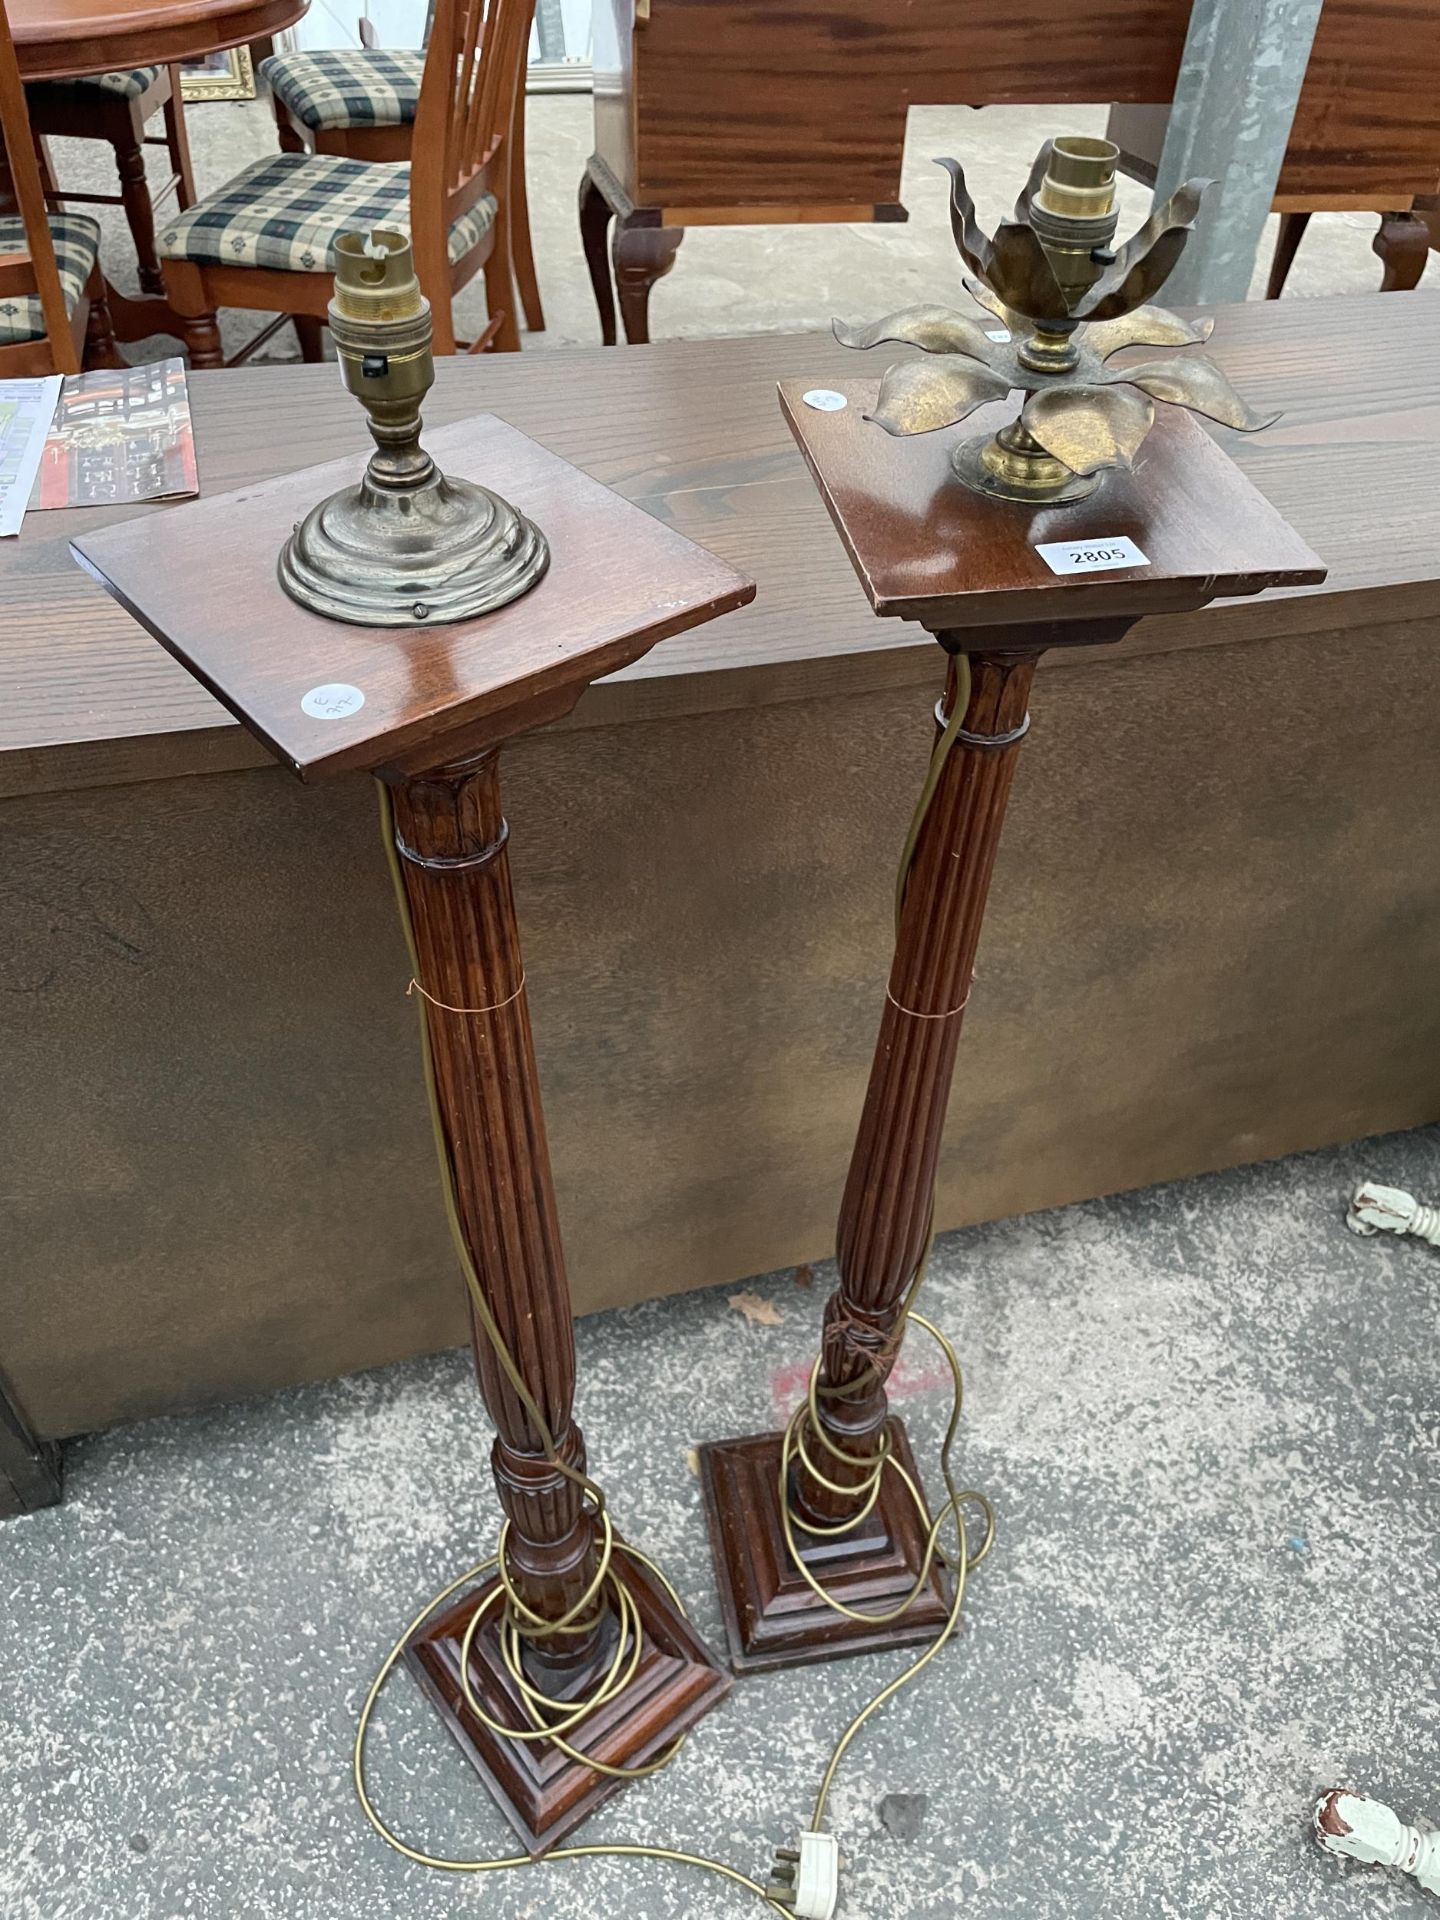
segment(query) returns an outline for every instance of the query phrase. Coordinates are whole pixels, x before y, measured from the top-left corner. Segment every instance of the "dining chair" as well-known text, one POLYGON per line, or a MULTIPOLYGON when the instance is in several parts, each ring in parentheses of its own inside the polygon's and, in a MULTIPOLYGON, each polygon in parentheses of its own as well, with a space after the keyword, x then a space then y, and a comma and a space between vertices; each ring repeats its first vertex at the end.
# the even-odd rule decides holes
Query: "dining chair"
POLYGON ((435 352, 457 351, 451 297, 484 269, 489 322, 469 349, 519 350, 508 248, 507 144, 535 0, 437 0, 408 164, 383 164, 324 154, 282 152, 256 162, 176 216, 157 236, 166 296, 179 317, 194 366, 224 365, 216 313, 226 307, 272 312, 278 316, 231 359, 237 365, 291 318, 307 360, 323 357, 322 327, 331 293, 337 240, 343 233, 382 226, 410 233, 418 278, 432 308, 435 352))
POLYGON ((7 15, 0 4, 0 120, 15 212, 0 214, 0 376, 9 378, 80 372, 88 326, 107 338, 110 330, 103 280, 97 263, 101 232, 94 218, 65 209, 47 210, 42 177, 7 15))
MULTIPOLYGON (((360 19, 362 47, 272 55, 257 69, 270 90, 282 151, 329 153, 359 160, 408 161, 425 59, 423 52, 375 47, 370 21, 360 19)), ((545 325, 529 223, 525 141, 527 97, 523 83, 518 89, 511 133, 508 184, 512 266, 527 330, 541 333, 545 325)), ((428 46, 431 21, 427 18, 425 39, 428 46)))
POLYGON ((157 295, 163 285, 155 238, 155 206, 174 193, 181 208, 191 205, 196 197, 177 66, 158 65, 67 80, 33 82, 26 88, 31 125, 40 143, 50 199, 79 204, 122 205, 137 254, 141 289, 157 295), (105 140, 112 146, 119 183, 118 194, 69 192, 56 181, 47 143, 52 137, 105 140), (153 195, 147 176, 144 149, 149 145, 166 148, 170 177, 153 195), (150 137, 145 128, 157 114, 163 114, 164 136, 150 137))

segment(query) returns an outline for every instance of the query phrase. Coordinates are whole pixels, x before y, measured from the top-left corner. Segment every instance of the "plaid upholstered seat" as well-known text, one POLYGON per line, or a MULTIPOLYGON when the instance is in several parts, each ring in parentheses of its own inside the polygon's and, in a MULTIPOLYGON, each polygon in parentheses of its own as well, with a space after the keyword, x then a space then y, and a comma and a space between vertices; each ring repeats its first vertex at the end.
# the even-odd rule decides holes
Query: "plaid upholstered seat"
POLYGON ((415 121, 425 58, 424 53, 361 48, 273 56, 262 62, 259 71, 274 95, 301 125, 316 131, 339 128, 407 125, 415 121))
POLYGON ((162 70, 159 65, 125 71, 111 71, 84 77, 75 84, 90 86, 127 98, 137 98, 155 84, 162 70))
MULTIPOLYGON (((410 168, 406 165, 371 164, 333 156, 281 153, 254 163, 232 178, 223 189, 177 214, 157 237, 160 256, 202 263, 307 272, 335 271, 335 243, 342 233, 382 226, 409 231, 410 168)), ((459 261, 478 245, 495 221, 495 198, 486 194, 449 229, 448 250, 452 264, 459 261)))
MULTIPOLYGON (((49 222, 67 314, 72 312, 86 285, 98 253, 101 233, 95 220, 80 213, 58 210, 51 212, 49 222)), ((38 293, 0 295, 0 346, 45 338, 46 330, 38 293)), ((29 245, 21 218, 0 216, 0 255, 9 253, 28 254, 29 245)))

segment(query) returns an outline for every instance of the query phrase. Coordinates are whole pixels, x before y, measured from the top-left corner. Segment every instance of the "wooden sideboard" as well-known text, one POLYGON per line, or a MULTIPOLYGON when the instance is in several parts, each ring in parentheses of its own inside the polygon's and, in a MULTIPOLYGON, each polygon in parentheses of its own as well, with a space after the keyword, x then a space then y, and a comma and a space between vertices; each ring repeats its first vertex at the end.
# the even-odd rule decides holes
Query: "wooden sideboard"
MULTIPOLYGON (((1214 348, 1251 400, 1288 410, 1269 434, 1225 444, 1331 568, 1324 587, 1142 624, 1120 647, 1046 660, 1032 700, 1037 744, 1017 778, 941 1168, 938 1223, 953 1226, 1427 1121, 1440 1115, 1440 868, 1440 343, 1433 299, 1417 294, 1222 310, 1214 348)), ((34 514, 0 554, 0 1149, 6 1171, 0 1271, 0 1369, 33 1428, 45 1437, 373 1365, 463 1339, 464 1308, 439 1208, 404 955, 378 854, 374 801, 364 778, 302 789, 69 561, 65 537, 117 510, 34 514)), ((755 337, 608 356, 601 350, 441 363, 429 411, 435 423, 493 410, 758 579, 756 603, 597 685, 568 720, 514 746, 506 782, 540 1067, 574 1291, 581 1311, 724 1281, 829 1254, 891 938, 888 873, 929 747, 924 697, 944 668, 923 632, 872 617, 776 405, 776 379, 852 377, 863 364, 825 338, 755 337)), ((354 407, 325 368, 269 367, 193 377, 201 481, 209 493, 342 453, 361 458, 354 407)))
MULTIPOLYGON (((914 0, 902 8, 872 0, 799 0, 780 8, 739 0, 596 0, 594 39, 594 155, 581 186, 581 232, 606 338, 614 339, 612 269, 627 340, 647 340, 649 290, 672 265, 685 228, 691 225, 902 220, 901 166, 908 109, 920 103, 1165 103, 1171 99, 1190 15, 1189 0, 1108 0, 1080 9, 1062 0, 1034 0, 1020 12, 1003 0, 914 0)), ((1325 0, 1287 157, 1282 193, 1294 206, 1405 209, 1440 182, 1440 0, 1325 0)))

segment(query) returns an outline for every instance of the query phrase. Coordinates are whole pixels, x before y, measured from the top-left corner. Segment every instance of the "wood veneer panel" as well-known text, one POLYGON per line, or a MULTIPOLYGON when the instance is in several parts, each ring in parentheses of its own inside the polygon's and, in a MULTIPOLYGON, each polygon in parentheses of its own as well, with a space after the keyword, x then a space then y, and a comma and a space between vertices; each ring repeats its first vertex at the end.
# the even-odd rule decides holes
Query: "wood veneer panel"
MULTIPOLYGON (((1021 15, 1003 0, 914 0, 902 7, 876 5, 876 0, 791 0, 781 8, 755 0, 657 0, 632 37, 635 144, 632 197, 639 205, 691 207, 898 202, 906 117, 912 103, 1167 100, 1172 94, 1188 19, 1183 0, 1103 0, 1083 10, 1059 0, 1032 0, 1021 15)), ((601 151, 629 188, 625 156, 611 144, 601 151)), ((624 41, 630 8, 621 0, 615 38, 624 41)))
POLYGON ((1276 194, 1320 205, 1339 196, 1364 193, 1366 208, 1378 211, 1392 204, 1407 205, 1412 194, 1433 192, 1440 183, 1440 11, 1435 0, 1324 0, 1276 194))

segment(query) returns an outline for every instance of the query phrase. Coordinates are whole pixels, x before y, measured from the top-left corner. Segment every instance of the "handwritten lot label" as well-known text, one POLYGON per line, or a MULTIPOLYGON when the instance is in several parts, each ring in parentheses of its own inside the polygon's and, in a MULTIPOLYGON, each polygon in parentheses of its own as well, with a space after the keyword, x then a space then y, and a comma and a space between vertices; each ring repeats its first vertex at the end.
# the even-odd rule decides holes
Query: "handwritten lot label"
POLYGON ((828 411, 837 411, 845 409, 848 403, 844 395, 833 390, 813 389, 805 392, 802 396, 805 404, 815 410, 828 411))
POLYGON ((300 700, 301 710, 310 717, 329 720, 346 717, 361 709, 365 700, 364 693, 357 687, 343 683, 328 683, 310 689, 300 700))
POLYGON ((1064 575, 1149 566, 1148 558, 1129 537, 1118 536, 1110 538, 1052 542, 1037 544, 1036 551, 1054 574, 1064 575))

